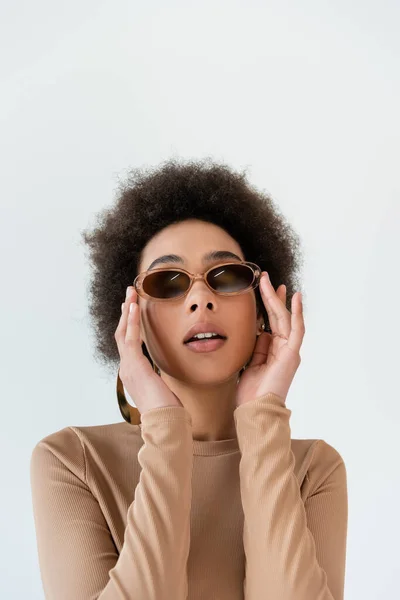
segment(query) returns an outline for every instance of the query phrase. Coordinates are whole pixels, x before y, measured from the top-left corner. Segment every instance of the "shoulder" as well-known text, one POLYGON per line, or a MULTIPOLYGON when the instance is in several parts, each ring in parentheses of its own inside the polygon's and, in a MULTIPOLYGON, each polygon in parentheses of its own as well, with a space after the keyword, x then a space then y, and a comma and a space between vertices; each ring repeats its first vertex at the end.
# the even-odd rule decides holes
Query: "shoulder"
POLYGON ((63 429, 50 433, 38 441, 31 452, 30 465, 31 478, 41 480, 44 476, 57 477, 60 475, 60 470, 69 471, 84 481, 86 480, 86 469, 84 448, 79 437, 76 432, 74 427, 65 427, 63 429))
POLYGON ((39 470, 53 462, 63 466, 86 482, 87 457, 96 457, 109 456, 117 453, 130 444, 139 446, 143 443, 139 426, 129 424, 124 422, 103 425, 87 426, 68 426, 47 435, 39 440, 32 450, 30 462, 31 472, 39 470))
POLYGON ((318 488, 320 484, 328 478, 334 476, 340 478, 345 484, 346 480, 346 468, 344 460, 337 448, 322 439, 291 439, 291 449, 293 453, 295 462, 295 471, 301 485, 306 478, 310 488, 310 492, 318 488))

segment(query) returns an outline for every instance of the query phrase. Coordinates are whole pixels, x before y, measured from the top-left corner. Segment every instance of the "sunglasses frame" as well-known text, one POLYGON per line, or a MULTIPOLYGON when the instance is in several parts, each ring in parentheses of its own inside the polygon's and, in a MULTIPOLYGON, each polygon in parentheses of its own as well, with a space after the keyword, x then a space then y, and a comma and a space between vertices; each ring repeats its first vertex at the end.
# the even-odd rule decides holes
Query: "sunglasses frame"
POLYGON ((158 302, 169 302, 183 299, 188 293, 197 279, 203 279, 209 289, 216 294, 224 296, 235 296, 249 291, 256 288, 259 284, 262 271, 258 265, 249 261, 231 261, 229 262, 219 263, 211 267, 203 273, 193 274, 182 268, 178 267, 163 267, 149 270, 138 274, 133 283, 134 286, 139 296, 158 302), (161 271, 173 271, 181 272, 189 276, 190 282, 186 291, 181 295, 171 298, 156 298, 147 294, 143 289, 143 282, 146 276, 161 271), (213 270, 228 265, 244 265, 249 267, 253 272, 253 280, 247 288, 236 292, 229 292, 225 293, 217 291, 210 286, 207 281, 207 275, 213 270))

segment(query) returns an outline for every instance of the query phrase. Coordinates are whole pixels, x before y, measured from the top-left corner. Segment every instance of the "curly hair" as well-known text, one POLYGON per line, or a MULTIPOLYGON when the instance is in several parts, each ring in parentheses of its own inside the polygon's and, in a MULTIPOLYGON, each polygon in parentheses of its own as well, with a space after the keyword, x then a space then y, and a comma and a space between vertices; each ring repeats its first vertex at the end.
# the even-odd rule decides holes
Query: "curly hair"
MULTIPOLYGON (((137 272, 144 247, 155 234, 168 225, 188 219, 198 219, 218 225, 234 238, 241 247, 245 260, 257 263, 262 270, 267 270, 275 290, 283 282, 286 286, 286 306, 290 310, 292 297, 296 291, 301 291, 297 272, 303 263, 299 237, 269 195, 259 191, 247 181, 245 171, 236 172, 226 165, 208 158, 184 161, 173 158, 162 163, 157 167, 132 168, 124 181, 119 183, 114 205, 101 211, 97 216, 97 222, 93 230, 81 232, 84 243, 89 247, 92 266, 92 279, 89 286, 90 303, 89 312, 95 337, 95 358, 106 368, 116 372, 119 366, 120 358, 114 335, 119 321, 127 286, 132 284, 137 272)), ((257 286, 255 290, 258 311, 262 312, 265 323, 265 331, 271 331, 268 316, 257 286)), ((150 356, 143 341, 142 350, 152 364, 150 356)))

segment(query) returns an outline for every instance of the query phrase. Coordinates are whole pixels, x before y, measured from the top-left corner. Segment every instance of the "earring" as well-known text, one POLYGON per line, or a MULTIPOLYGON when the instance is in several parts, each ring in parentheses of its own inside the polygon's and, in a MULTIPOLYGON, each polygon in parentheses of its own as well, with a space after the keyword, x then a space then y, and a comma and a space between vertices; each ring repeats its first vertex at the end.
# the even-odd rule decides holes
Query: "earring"
MULTIPOLYGON (((264 330, 265 330, 265 324, 264 322, 261 326, 261 329, 264 330)), ((264 331, 259 331, 261 332, 257 333, 257 336, 261 335, 263 332, 264 331)))
POLYGON ((116 387, 118 403, 119 408, 122 415, 126 422, 132 424, 137 425, 141 424, 141 418, 140 411, 135 407, 129 404, 126 399, 122 382, 119 376, 119 371, 118 369, 117 378, 117 383, 116 387))

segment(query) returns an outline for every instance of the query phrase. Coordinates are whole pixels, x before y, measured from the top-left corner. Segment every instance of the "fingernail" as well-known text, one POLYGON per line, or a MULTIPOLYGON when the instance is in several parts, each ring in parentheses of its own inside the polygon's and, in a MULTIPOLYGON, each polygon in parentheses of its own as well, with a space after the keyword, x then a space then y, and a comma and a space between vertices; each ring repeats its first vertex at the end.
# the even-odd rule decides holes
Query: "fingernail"
POLYGON ((129 298, 132 292, 132 289, 129 285, 126 290, 126 298, 129 298))

